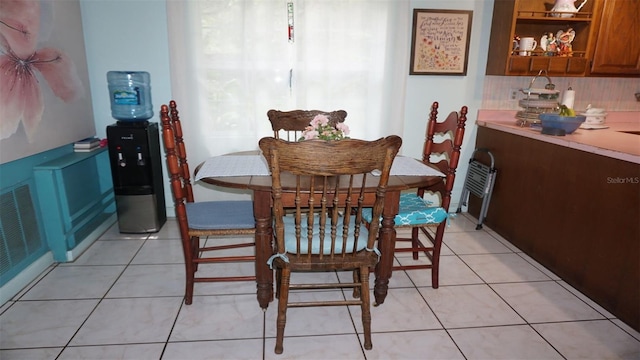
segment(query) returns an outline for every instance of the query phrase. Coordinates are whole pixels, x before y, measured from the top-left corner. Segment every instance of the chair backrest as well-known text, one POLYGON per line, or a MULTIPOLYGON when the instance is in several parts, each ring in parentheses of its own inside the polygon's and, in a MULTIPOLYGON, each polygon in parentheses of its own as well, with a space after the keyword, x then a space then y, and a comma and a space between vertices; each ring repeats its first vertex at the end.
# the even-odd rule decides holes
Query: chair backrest
POLYGON ((346 257, 365 248, 373 250, 380 226, 379 221, 373 221, 367 231, 362 218, 362 211, 365 200, 374 201, 373 218, 378 220, 382 213, 386 188, 392 163, 402 143, 401 138, 396 135, 374 141, 348 139, 337 141, 317 141, 289 142, 273 138, 262 138, 259 145, 270 166, 272 177, 273 212, 275 220, 275 234, 278 253, 288 252, 288 256, 310 259, 312 254, 322 257, 346 257), (294 215, 285 216, 282 183, 285 178, 287 183, 295 183, 295 204, 286 204, 295 207, 294 215), (380 176, 370 175, 375 168, 381 171, 380 176))
POLYGON ((185 145, 183 140, 181 124, 176 104, 172 99, 169 106, 163 104, 161 107, 160 116, 162 127, 162 136, 166 157, 167 166, 177 219, 182 233, 188 229, 185 203, 194 201, 189 166, 187 162, 185 145))
POLYGON ((268 119, 271 123, 272 128, 274 132, 274 137, 279 139, 282 138, 288 141, 297 141, 301 135, 302 131, 306 128, 316 115, 322 114, 327 116, 331 125, 335 127, 336 124, 344 122, 348 113, 343 110, 339 110, 328 112, 317 110, 303 110, 281 111, 272 109, 267 112, 268 119))
POLYGON ((439 103, 435 101, 432 105, 428 123, 423 151, 423 162, 435 165, 438 169, 446 175, 445 181, 441 188, 432 190, 432 191, 441 193, 441 207, 448 211, 451 198, 451 191, 453 187, 455 179, 455 175, 459 160, 461 147, 463 140, 465 129, 466 117, 468 109, 467 106, 463 106, 459 113, 455 112, 451 112, 443 122, 437 122, 438 109, 439 103))

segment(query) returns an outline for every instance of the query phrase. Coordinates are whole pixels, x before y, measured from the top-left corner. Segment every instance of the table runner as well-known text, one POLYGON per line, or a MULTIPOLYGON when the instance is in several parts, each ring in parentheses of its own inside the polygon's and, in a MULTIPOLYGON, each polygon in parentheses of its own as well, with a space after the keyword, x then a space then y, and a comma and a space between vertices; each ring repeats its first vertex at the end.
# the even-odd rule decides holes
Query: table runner
POLYGON ((444 177, 445 175, 438 170, 426 165, 420 161, 410 157, 400 156, 396 156, 393 163, 390 173, 390 175, 395 176, 439 176, 444 177))
POLYGON ((270 172, 265 158, 261 155, 224 155, 212 157, 206 160, 198 172, 195 178, 196 181, 208 177, 252 176, 269 176, 270 172))
MULTIPOLYGON (((197 181, 203 178, 212 177, 251 176, 269 176, 270 174, 266 160, 262 155, 225 155, 212 157, 206 160, 194 179, 197 181)), ((445 176, 440 171, 428 166, 417 160, 410 157, 401 156, 397 156, 394 161, 390 174, 394 176, 445 176)))

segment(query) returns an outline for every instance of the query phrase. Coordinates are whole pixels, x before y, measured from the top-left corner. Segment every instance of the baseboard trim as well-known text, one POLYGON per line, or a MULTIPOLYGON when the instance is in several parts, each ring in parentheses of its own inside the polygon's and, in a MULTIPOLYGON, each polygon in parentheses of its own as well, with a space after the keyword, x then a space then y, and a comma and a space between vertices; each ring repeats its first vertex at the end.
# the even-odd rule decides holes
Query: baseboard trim
POLYGON ((54 263, 53 253, 49 251, 24 269, 17 275, 0 288, 0 304, 4 305, 8 301, 21 291, 46 270, 50 266, 54 263))
POLYGON ((93 231, 82 241, 78 245, 72 249, 66 252, 66 261, 71 262, 75 260, 85 251, 109 228, 117 221, 117 214, 114 213, 105 221, 98 227, 93 231))
MULTIPOLYGON (((55 263, 52 251, 48 252, 36 260, 0 288, 0 306, 2 306, 17 295, 21 291, 37 278, 50 266, 55 263)), ((66 255, 67 261, 72 261, 78 258, 85 251, 110 227, 117 221, 117 216, 115 213, 93 231, 81 242, 74 249, 67 251, 66 255)))

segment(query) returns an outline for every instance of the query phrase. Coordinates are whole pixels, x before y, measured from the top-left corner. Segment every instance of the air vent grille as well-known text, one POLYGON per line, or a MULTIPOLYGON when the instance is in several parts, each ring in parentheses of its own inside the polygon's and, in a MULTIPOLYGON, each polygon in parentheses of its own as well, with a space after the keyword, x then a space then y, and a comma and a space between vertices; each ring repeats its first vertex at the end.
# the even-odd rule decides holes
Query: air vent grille
POLYGON ((9 272, 13 270, 31 255, 41 251, 44 246, 37 220, 34 202, 31 194, 31 190, 29 184, 22 184, 15 187, 4 189, 0 196, 0 276, 4 277, 9 272))

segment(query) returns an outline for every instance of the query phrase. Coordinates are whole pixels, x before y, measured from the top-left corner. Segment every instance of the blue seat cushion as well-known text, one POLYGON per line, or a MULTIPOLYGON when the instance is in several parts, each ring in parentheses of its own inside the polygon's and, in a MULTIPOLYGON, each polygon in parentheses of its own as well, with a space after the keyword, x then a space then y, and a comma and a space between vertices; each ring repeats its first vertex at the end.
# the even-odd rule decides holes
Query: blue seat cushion
MULTIPOLYGON (((396 226, 413 226, 433 224, 437 224, 441 223, 447 219, 448 215, 445 209, 441 207, 434 206, 429 202, 420 197, 415 194, 409 193, 403 193, 400 197, 398 214, 395 216, 394 221, 396 226)), ((371 222, 372 216, 372 209, 368 208, 363 210, 363 217, 367 222, 371 222)))
POLYGON ((210 229, 218 230, 229 229, 249 229, 255 227, 255 221, 253 213, 253 201, 213 201, 186 203, 186 209, 189 227, 193 229, 203 230, 210 229))
MULTIPOLYGON (((297 243, 295 233, 295 216, 283 216, 285 232, 285 252, 293 253, 297 253, 297 243)), ((320 246, 319 215, 315 213, 314 218, 311 254, 320 254, 320 246)), ((334 252, 338 253, 342 251, 343 239, 343 223, 344 217, 340 215, 336 228, 336 240, 334 252)), ((301 221, 301 236, 300 253, 304 254, 308 254, 307 225, 307 220, 304 216, 301 221)), ((322 253, 326 255, 331 253, 331 228, 330 219, 327 219, 327 223, 325 227, 325 235, 322 253)), ((367 245, 368 236, 368 232, 365 226, 361 226, 355 249, 358 251, 365 249, 367 245)), ((347 251, 352 251, 354 244, 355 216, 350 216, 351 222, 348 228, 348 234, 346 247, 347 251)))

